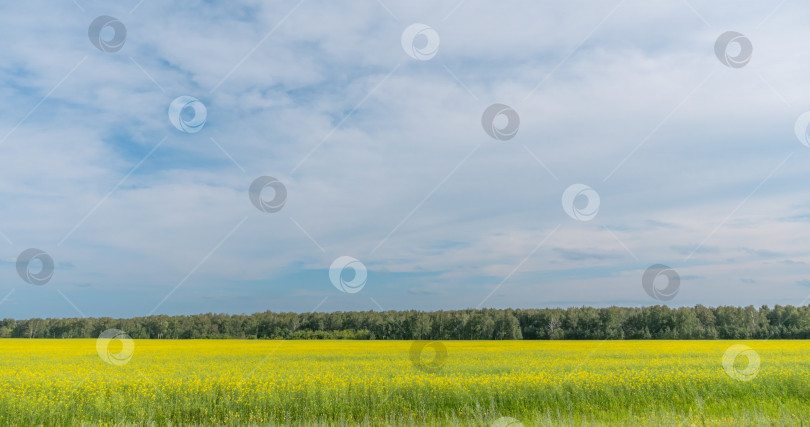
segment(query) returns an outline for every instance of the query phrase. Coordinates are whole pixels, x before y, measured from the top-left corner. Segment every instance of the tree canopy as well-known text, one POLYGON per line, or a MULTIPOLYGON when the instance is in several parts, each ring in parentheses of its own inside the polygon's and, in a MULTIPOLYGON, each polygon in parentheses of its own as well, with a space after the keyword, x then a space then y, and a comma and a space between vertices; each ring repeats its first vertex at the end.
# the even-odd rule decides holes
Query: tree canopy
POLYGON ((101 318, 58 318, 17 320, 7 319, 0 321, 0 338, 96 338, 105 329, 116 328, 124 331, 134 338, 169 339, 368 339, 391 340, 472 340, 617 339, 797 339, 810 338, 810 307, 777 306, 760 308, 723 306, 712 308, 698 305, 694 307, 670 308, 666 306, 594 308, 590 307, 533 309, 473 309, 446 311, 390 311, 290 313, 263 312, 249 315, 207 314, 184 316, 157 315, 125 319, 101 318))

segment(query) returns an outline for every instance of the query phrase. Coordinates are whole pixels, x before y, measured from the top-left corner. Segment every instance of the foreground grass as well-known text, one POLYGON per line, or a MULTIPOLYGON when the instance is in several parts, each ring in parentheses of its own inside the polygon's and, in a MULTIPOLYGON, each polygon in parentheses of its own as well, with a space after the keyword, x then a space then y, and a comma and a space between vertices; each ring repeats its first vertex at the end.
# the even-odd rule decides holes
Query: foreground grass
POLYGON ((133 357, 121 367, 105 363, 96 352, 96 340, 0 340, 0 424, 91 425, 153 424, 304 425, 490 425, 500 417, 513 417, 527 425, 794 425, 810 418, 810 341, 746 341, 761 357, 761 367, 753 381, 738 381, 726 374, 720 360, 732 341, 615 341, 559 342, 502 341, 444 342, 446 357, 441 367, 430 366, 432 346, 425 349, 415 365, 409 352, 413 343, 398 341, 274 341, 200 340, 196 341, 136 340, 133 357))

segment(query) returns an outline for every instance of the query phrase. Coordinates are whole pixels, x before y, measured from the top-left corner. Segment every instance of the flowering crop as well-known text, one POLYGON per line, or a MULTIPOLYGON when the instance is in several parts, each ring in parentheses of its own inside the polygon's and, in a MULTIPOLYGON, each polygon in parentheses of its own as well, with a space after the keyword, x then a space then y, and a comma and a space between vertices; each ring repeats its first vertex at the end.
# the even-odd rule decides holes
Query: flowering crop
POLYGON ((721 364, 725 352, 735 341, 449 341, 421 347, 429 369, 421 369, 414 359, 412 341, 251 341, 229 340, 135 340, 133 357, 123 365, 107 363, 96 353, 96 340, 30 340, 0 339, 0 424, 74 424, 115 425, 123 423, 190 424, 322 424, 413 425, 432 424, 489 425, 500 416, 514 417, 526 424, 727 424, 739 419, 746 422, 793 421, 810 418, 807 398, 810 394, 810 343, 802 341, 744 341, 762 360, 755 377, 747 382, 734 379, 721 364), (433 362, 436 350, 444 351, 433 362))

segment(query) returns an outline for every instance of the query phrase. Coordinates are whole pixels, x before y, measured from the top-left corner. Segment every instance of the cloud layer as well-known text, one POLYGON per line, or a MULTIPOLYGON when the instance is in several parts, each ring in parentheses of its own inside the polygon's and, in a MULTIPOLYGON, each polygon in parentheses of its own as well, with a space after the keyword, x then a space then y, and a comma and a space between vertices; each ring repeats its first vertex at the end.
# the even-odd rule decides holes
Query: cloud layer
MULTIPOLYGON (((806 189, 808 149, 793 132, 796 119, 810 108, 810 52, 806 47, 810 9, 802 3, 776 1, 744 6, 734 2, 665 2, 565 3, 407 2, 369 1, 351 6, 315 1, 253 2, 131 2, 116 5, 78 0, 55 5, 38 1, 0 5, 0 196, 1 299, 2 317, 125 316, 166 313, 455 308, 657 304, 642 288, 641 275, 651 264, 667 264, 681 275, 681 289, 669 305, 807 303, 810 203, 806 189), (42 287, 24 283, 15 270, 17 255, 31 246, 48 252, 57 264, 52 280, 42 287), (354 256, 369 270, 363 291, 344 295, 329 282, 328 267, 340 256, 354 256), (208 119, 200 132, 188 135, 171 126, 168 105, 178 96, 193 96, 205 105, 208 119), (99 15, 113 16, 126 26, 126 44, 117 52, 101 52, 88 39, 88 26, 99 15), (278 213, 262 212, 251 203, 247 189, 258 176, 273 176, 286 186, 287 202, 278 213), (726 67, 715 55, 715 40, 729 29, 746 35, 754 53, 743 68, 726 67), (513 139, 495 140, 481 126, 482 113, 494 103, 510 106, 520 117, 520 127, 513 139), (431 27, 439 37, 438 52, 428 60, 413 59, 402 49, 402 31, 415 22, 431 27), (581 182, 599 194, 599 212, 588 222, 568 216, 561 202, 565 189, 581 182)), ((428 39, 419 35, 412 46, 423 48, 428 39)))

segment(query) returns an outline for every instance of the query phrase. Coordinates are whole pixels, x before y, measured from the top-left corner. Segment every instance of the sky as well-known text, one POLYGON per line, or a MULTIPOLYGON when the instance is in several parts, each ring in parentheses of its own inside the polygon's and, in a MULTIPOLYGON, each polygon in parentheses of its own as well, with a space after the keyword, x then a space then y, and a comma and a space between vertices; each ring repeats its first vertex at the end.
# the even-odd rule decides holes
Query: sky
POLYGON ((810 297, 810 153, 805 112, 810 111, 810 5, 796 0, 751 2, 681 0, 584 2, 362 0, 346 4, 318 1, 74 1, 3 2, 0 14, 0 318, 130 316, 274 311, 425 310, 591 306, 805 305, 810 297))

